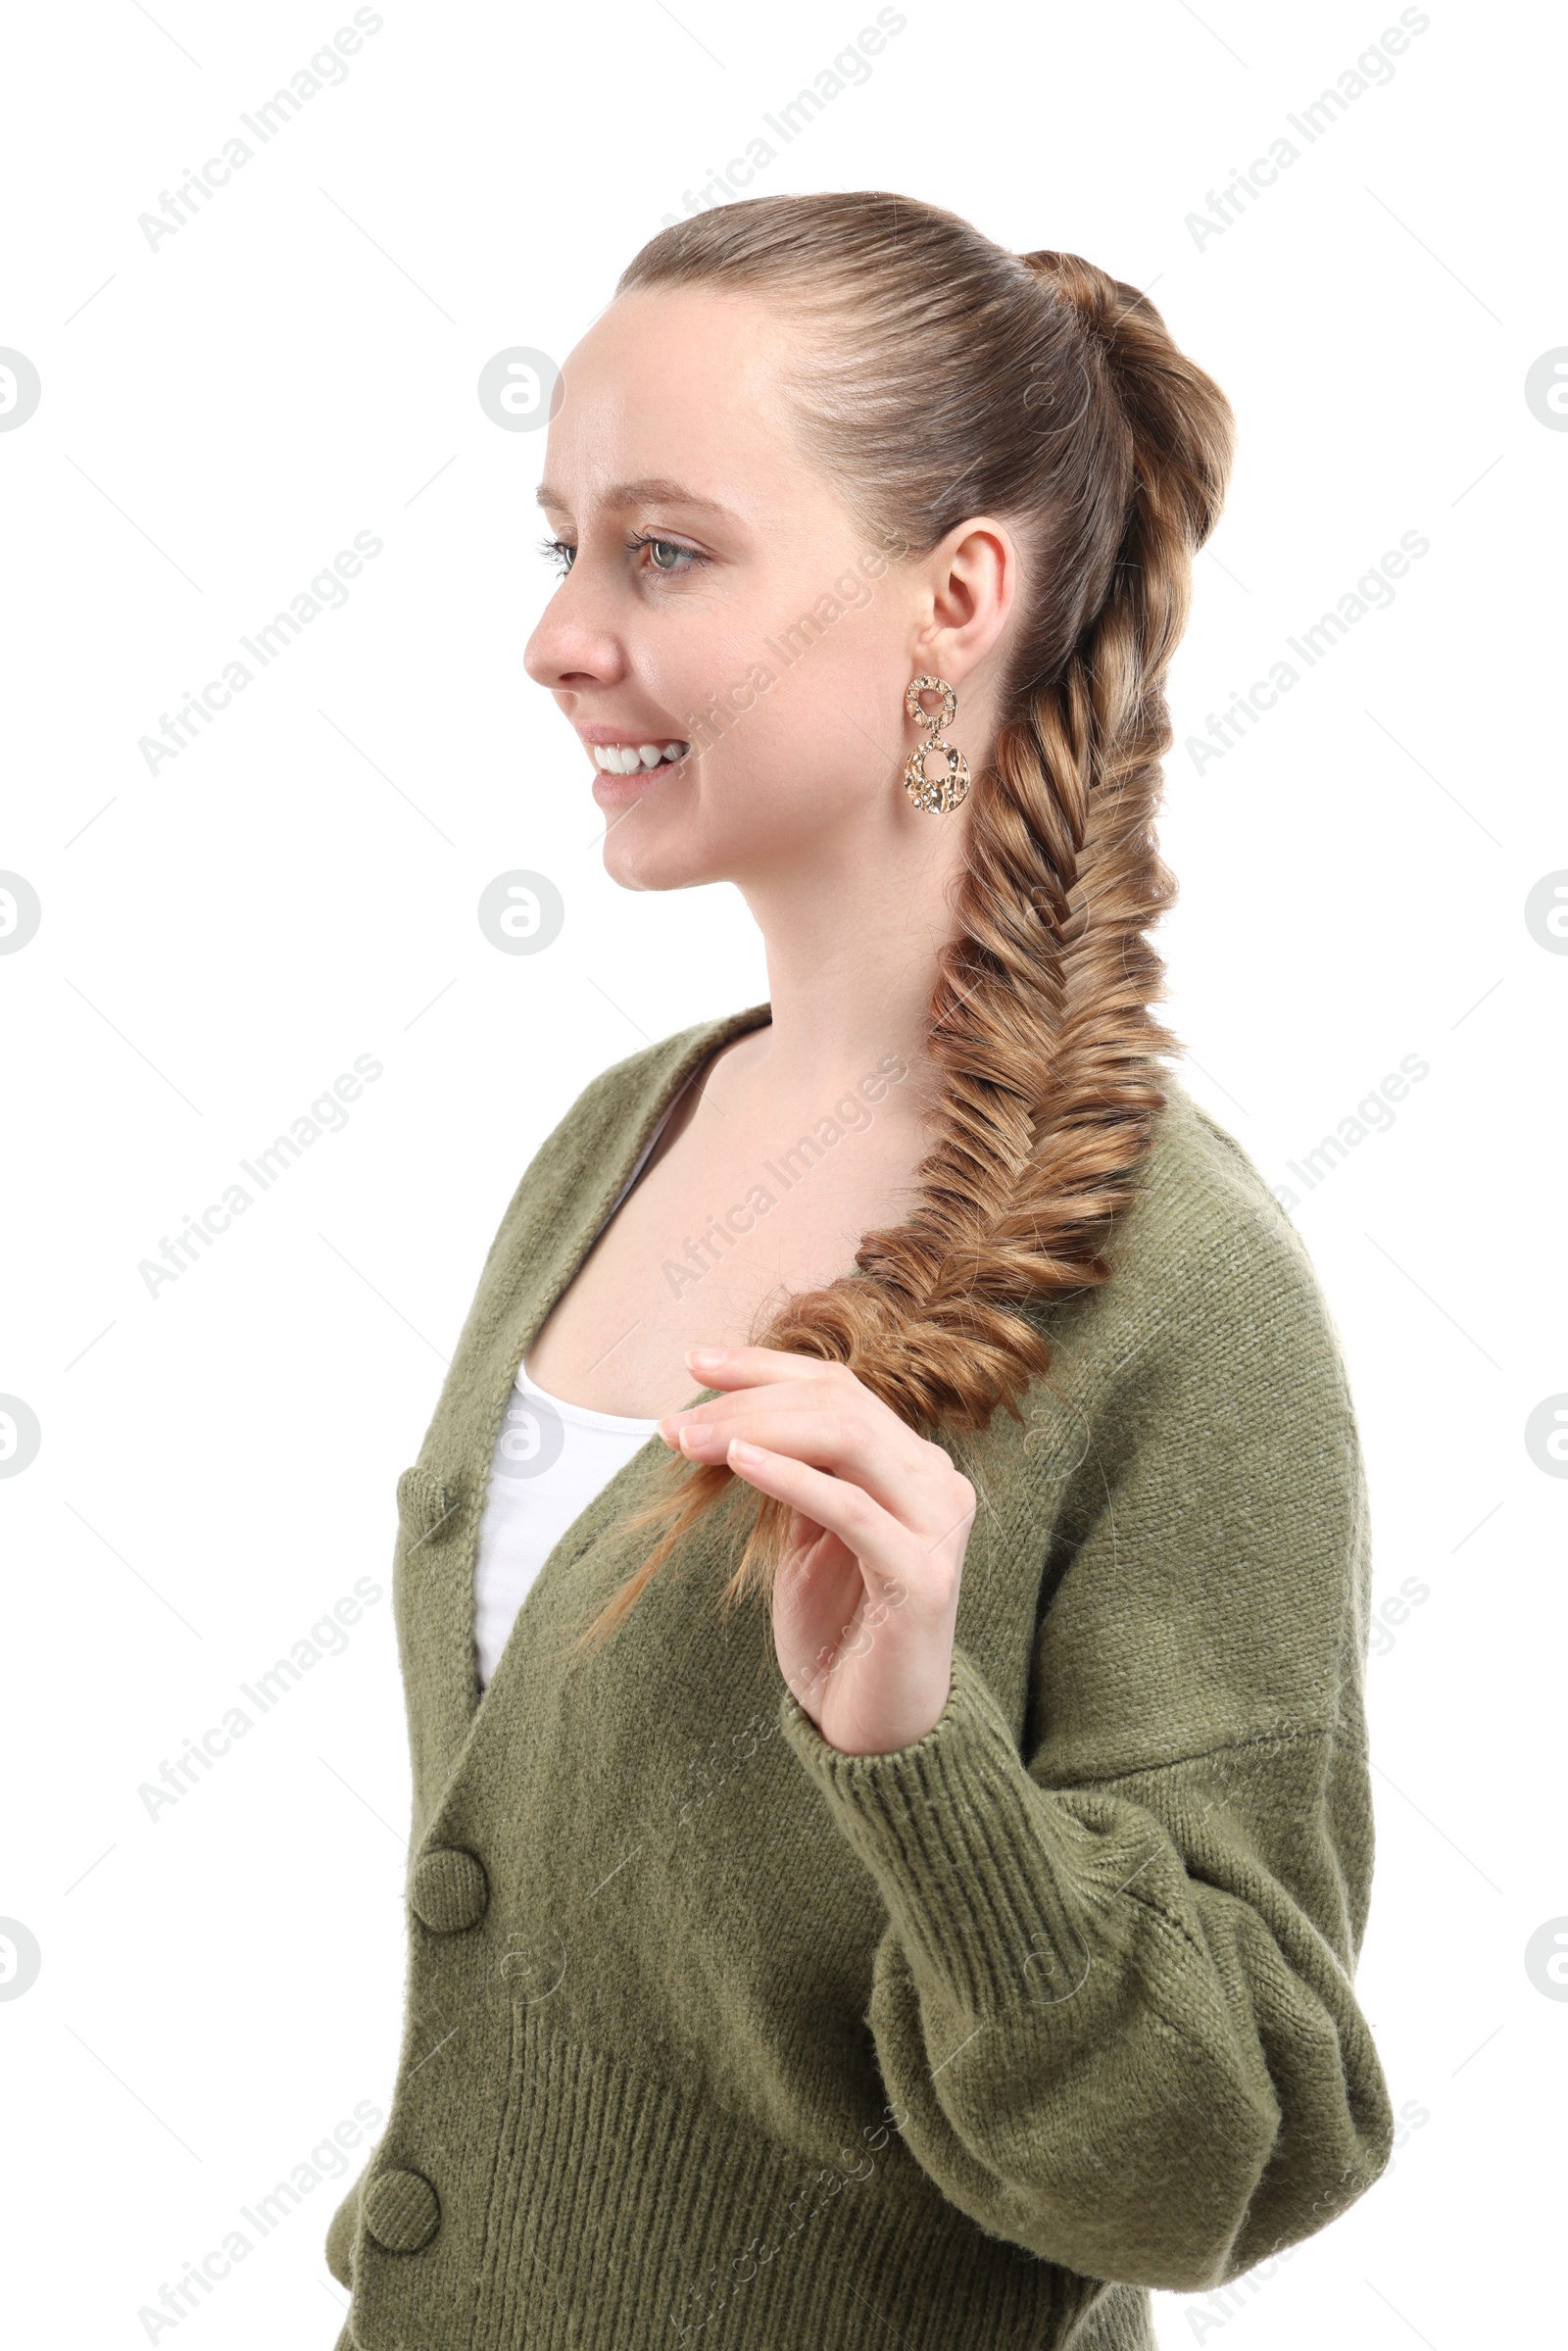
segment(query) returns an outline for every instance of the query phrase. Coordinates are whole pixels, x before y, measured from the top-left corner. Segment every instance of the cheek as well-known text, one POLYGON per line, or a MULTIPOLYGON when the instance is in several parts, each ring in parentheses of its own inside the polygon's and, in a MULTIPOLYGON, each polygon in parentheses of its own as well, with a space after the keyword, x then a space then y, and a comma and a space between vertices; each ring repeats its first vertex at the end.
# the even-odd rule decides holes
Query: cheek
POLYGON ((904 671, 897 661, 878 662, 858 647, 823 638, 792 661, 761 656, 769 685, 742 666, 681 724, 702 750, 685 782, 663 797, 655 784, 633 817, 610 829, 604 846, 607 871, 624 886, 657 890, 723 880, 820 857, 837 839, 850 840, 884 795, 902 796, 904 671))
POLYGON ((907 679, 900 651, 881 642, 873 608, 861 608, 826 621, 803 615, 757 635, 715 698, 710 712, 727 730, 714 746, 725 767, 803 808, 855 797, 877 784, 888 767, 904 758, 902 699, 907 679))
POLYGON ((759 633, 728 612, 708 615, 692 612, 670 617, 633 665, 657 706, 681 721, 685 733, 705 718, 711 736, 748 717, 767 697, 759 690, 759 672, 769 665, 759 633))
POLYGON ((903 793, 899 773, 916 733, 904 714, 903 696, 912 674, 906 649, 906 622, 889 595, 874 595, 857 609, 842 604, 835 618, 814 612, 811 596, 769 598, 767 611, 735 608, 670 612, 631 650, 633 670, 658 706, 700 750, 687 780, 663 796, 655 785, 635 818, 613 828, 606 842, 607 865, 614 877, 633 886, 659 888, 742 875, 756 863, 820 852, 832 838, 862 821, 884 795, 903 793))

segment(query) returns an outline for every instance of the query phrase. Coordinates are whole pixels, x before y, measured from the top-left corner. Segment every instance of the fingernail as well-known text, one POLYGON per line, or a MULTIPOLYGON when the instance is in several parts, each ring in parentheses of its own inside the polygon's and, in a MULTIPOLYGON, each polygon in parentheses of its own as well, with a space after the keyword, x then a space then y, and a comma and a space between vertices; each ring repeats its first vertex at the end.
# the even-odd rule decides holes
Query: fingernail
POLYGON ((736 1439, 731 1441, 729 1448, 729 1458, 744 1465, 753 1465, 762 1459, 762 1449, 747 1442, 736 1439))
POLYGON ((695 1370, 713 1367, 722 1361, 726 1350, 715 1347, 704 1346, 691 1347, 686 1353, 684 1360, 688 1367, 695 1370))

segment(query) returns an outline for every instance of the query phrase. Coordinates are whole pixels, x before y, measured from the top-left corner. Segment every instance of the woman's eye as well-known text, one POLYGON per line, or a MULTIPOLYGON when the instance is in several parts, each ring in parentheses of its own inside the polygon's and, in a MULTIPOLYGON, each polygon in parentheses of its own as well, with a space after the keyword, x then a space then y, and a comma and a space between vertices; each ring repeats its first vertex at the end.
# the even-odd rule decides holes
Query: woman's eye
MULTIPOLYGON (((648 563, 642 567, 667 577, 677 576, 706 563, 708 559, 694 550, 652 533, 636 533, 626 541, 627 551, 638 555, 647 550, 648 563)), ((573 567, 578 550, 575 545, 554 537, 548 537, 539 542, 539 553, 556 567, 558 574, 564 578, 573 567)))
POLYGON ((647 549, 649 557, 649 568, 665 575, 676 575, 707 561, 695 551, 652 533, 637 533, 627 542, 629 550, 635 552, 647 549))

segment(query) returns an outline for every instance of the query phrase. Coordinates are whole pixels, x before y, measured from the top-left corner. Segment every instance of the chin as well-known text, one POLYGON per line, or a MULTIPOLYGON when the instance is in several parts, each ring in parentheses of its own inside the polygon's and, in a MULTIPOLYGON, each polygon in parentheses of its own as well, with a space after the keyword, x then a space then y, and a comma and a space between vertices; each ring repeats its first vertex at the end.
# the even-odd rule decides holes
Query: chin
POLYGON ((701 839, 701 828, 685 820, 674 810, 657 810, 645 803, 608 816, 603 857, 605 872, 621 888, 644 891, 667 891, 693 887, 729 878, 730 865, 701 839))
POLYGON ((748 879, 778 878, 787 871, 807 872, 832 850, 836 826, 842 826, 850 797, 813 778, 808 786, 798 775, 719 777, 708 766, 700 790, 677 770, 664 781, 655 769, 648 781, 601 774, 593 790, 606 825, 603 847, 604 869, 612 881, 627 890, 673 891, 728 882, 744 888, 748 879))
POLYGON ((607 848, 604 869, 617 886, 632 891, 664 892, 699 886, 724 877, 718 874, 697 869, 688 861, 673 857, 622 855, 612 855, 607 848))

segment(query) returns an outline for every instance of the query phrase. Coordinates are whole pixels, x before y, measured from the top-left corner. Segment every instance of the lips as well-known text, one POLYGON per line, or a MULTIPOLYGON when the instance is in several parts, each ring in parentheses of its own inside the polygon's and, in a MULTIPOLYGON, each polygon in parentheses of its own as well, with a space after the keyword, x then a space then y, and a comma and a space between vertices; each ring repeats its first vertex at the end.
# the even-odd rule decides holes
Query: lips
POLYGON ((690 745, 683 741, 675 740, 661 744, 655 742, 588 745, 596 766, 605 773, 626 775, 674 763, 688 755, 690 745))

